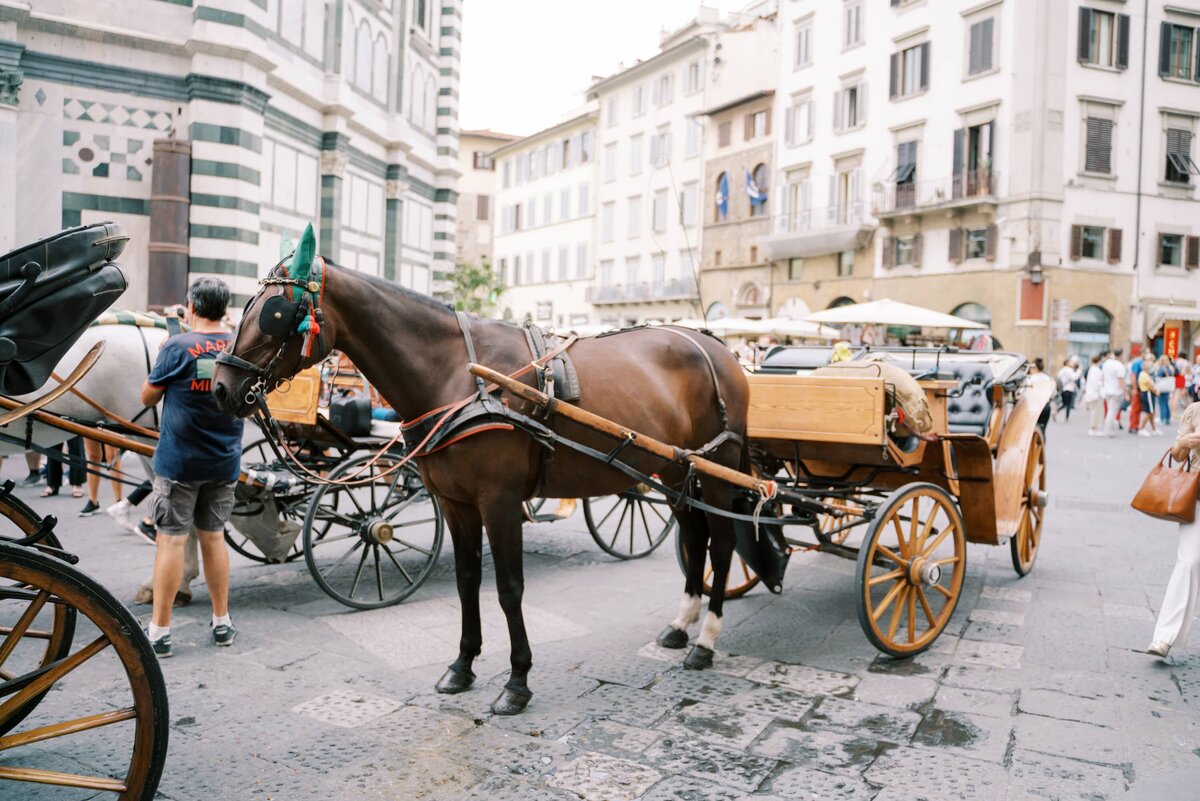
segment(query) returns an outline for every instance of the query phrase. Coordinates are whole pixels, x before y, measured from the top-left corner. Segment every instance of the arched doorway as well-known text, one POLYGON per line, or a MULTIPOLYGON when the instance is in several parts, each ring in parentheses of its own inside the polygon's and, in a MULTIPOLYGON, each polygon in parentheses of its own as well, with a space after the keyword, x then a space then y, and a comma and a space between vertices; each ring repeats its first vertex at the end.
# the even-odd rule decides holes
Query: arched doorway
POLYGON ((725 318, 731 316, 729 308, 723 303, 718 301, 711 304, 705 314, 705 320, 712 321, 725 318))
POLYGON ((969 302, 958 305, 950 314, 987 327, 980 330, 976 329, 960 331, 961 340, 974 350, 991 350, 998 347, 991 337, 992 315, 989 309, 981 304, 973 302, 969 302))
POLYGON ((1111 334, 1112 316, 1104 308, 1094 305, 1086 305, 1075 311, 1070 318, 1068 342, 1068 355, 1077 355, 1085 364, 1091 356, 1107 350, 1111 345, 1111 334))
POLYGON ((830 309, 837 308, 849 305, 854 305, 855 301, 851 298, 846 296, 841 296, 832 301, 827 308, 830 309))

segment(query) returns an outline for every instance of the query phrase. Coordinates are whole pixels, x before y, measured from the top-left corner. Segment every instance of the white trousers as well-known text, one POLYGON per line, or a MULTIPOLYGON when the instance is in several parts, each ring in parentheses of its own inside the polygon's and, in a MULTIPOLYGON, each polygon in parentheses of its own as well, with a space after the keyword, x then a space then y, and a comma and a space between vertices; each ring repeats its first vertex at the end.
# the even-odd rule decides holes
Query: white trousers
POLYGON ((1105 434, 1113 434, 1117 429, 1117 423, 1123 400, 1123 396, 1119 395, 1105 395, 1104 399, 1107 403, 1107 412, 1105 420, 1105 434))
POLYGON ((1185 647, 1195 614, 1197 599, 1200 594, 1200 520, 1194 523, 1180 525, 1177 560, 1169 581, 1154 632, 1153 641, 1170 643, 1173 647, 1185 647))
POLYGON ((1088 402, 1088 406, 1090 414, 1090 429, 1097 432, 1103 431, 1105 416, 1104 400, 1098 399, 1088 402))

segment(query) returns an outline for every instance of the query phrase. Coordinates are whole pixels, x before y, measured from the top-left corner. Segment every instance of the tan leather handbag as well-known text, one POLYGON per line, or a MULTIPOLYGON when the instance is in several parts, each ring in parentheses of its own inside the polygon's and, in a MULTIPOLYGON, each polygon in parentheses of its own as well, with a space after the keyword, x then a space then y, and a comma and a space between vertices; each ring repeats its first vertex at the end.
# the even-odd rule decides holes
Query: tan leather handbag
POLYGON ((1200 496, 1200 471, 1192 469, 1191 458, 1174 466, 1170 449, 1147 476, 1131 503, 1133 508, 1151 517, 1181 523, 1195 523, 1197 501, 1200 496))

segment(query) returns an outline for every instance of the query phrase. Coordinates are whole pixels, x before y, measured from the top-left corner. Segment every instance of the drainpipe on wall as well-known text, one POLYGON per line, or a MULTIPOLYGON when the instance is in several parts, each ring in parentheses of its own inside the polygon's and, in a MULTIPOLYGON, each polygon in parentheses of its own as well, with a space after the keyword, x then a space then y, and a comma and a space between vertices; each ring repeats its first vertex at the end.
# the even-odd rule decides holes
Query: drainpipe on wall
MULTIPOLYGON (((1138 148, 1138 159, 1136 195, 1135 232, 1135 256, 1133 268, 1133 297, 1131 301, 1131 329, 1129 333, 1129 342, 1132 347, 1133 340, 1132 319, 1133 313, 1140 305, 1140 274, 1141 228, 1143 184, 1145 111, 1146 77, 1146 66, 1148 58, 1148 35, 1150 26, 1148 14, 1149 0, 1144 0, 1143 21, 1143 52, 1141 67, 1141 75, 1139 105, 1138 148)), ((1138 339, 1144 340, 1144 330, 1138 339)))

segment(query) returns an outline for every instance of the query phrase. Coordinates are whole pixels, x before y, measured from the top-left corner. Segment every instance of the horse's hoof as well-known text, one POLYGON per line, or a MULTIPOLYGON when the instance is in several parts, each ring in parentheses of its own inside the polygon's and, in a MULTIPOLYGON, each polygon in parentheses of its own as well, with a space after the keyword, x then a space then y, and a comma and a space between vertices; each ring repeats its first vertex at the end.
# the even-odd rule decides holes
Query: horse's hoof
POLYGON ((675 649, 681 649, 687 646, 688 642, 688 636, 687 631, 668 626, 661 632, 656 641, 658 645, 664 648, 675 649))
POLYGON ((495 715, 510 716, 518 714, 524 711, 532 696, 532 691, 516 689, 505 687, 491 706, 491 710, 495 715))
POLYGON ((712 667, 714 654, 713 650, 701 645, 695 645, 684 660, 684 668, 690 670, 704 670, 712 667))
POLYGON ((475 679, 475 673, 468 671, 464 672, 449 668, 435 686, 437 692, 443 694, 458 694, 471 688, 475 679))

